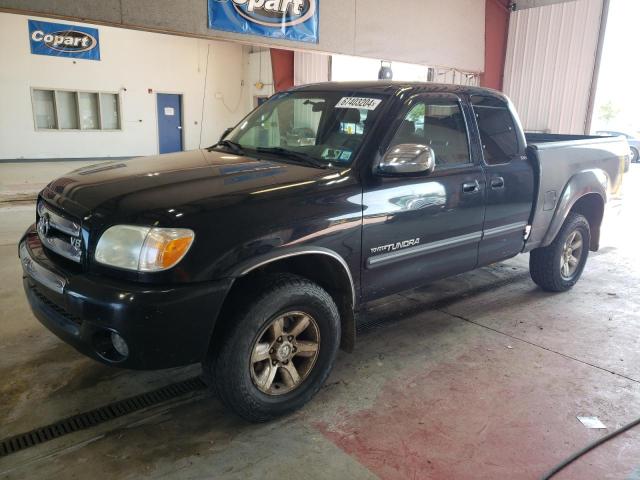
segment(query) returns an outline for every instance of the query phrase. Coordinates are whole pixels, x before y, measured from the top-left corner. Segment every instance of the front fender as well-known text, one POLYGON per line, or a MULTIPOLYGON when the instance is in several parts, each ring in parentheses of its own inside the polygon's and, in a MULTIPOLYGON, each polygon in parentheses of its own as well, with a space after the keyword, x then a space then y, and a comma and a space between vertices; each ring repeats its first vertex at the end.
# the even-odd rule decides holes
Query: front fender
POLYGON ((335 289, 343 294, 334 296, 341 316, 342 333, 341 340, 341 349, 350 352, 354 350, 356 333, 356 312, 358 305, 357 289, 351 269, 343 257, 335 251, 328 248, 316 246, 299 246, 275 249, 267 253, 251 258, 239 263, 229 272, 229 276, 235 280, 248 275, 252 272, 268 265, 279 261, 301 259, 304 263, 305 257, 321 257, 331 263, 330 269, 338 275, 329 279, 320 272, 312 272, 308 277, 313 281, 324 280, 321 285, 335 289))
POLYGON ((337 253, 332 250, 322 247, 314 247, 310 246, 304 247, 283 248, 274 250, 268 253, 242 262, 234 267, 229 276, 236 278, 243 276, 261 267, 280 260, 293 257, 305 255, 322 255, 330 257, 340 265, 344 274, 348 277, 351 288, 352 305, 356 306, 357 297, 356 296, 356 288, 351 271, 346 261, 337 253))

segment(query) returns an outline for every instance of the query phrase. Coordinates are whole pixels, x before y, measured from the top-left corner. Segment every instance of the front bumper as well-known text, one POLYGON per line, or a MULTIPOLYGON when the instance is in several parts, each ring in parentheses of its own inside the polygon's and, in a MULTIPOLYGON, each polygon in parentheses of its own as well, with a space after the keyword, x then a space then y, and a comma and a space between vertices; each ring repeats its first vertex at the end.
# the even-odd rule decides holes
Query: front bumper
POLYGON ((142 285, 129 282, 120 282, 94 275, 69 273, 60 269, 47 256, 33 225, 20 242, 19 252, 23 269, 23 284, 31 309, 40 322, 60 338, 84 354, 105 364, 134 369, 158 369, 186 365, 201 361, 207 352, 216 319, 232 280, 175 286, 142 285), (129 354, 125 357, 115 351, 111 339, 111 332, 119 334, 127 343, 129 354))

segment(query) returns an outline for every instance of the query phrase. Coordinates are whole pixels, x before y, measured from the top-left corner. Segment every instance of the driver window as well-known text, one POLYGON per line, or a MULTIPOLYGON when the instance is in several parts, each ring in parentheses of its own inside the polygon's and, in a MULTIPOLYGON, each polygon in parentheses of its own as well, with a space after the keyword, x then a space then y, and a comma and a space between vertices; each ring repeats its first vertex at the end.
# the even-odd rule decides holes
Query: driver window
POLYGON ((406 115, 391 142, 390 147, 400 144, 419 144, 426 145, 432 148, 435 154, 436 166, 443 168, 462 165, 471 163, 469 152, 466 126, 463 114, 459 104, 455 102, 422 101, 414 105, 406 115))

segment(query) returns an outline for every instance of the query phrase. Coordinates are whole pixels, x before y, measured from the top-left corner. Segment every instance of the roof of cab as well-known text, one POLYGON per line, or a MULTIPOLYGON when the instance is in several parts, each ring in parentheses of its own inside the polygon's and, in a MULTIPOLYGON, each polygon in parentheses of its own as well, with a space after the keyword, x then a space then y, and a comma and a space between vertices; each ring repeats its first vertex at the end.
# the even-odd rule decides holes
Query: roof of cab
POLYGON ((413 93, 447 93, 473 95, 482 95, 496 97, 502 100, 506 100, 505 95, 498 91, 487 88, 459 85, 418 82, 384 81, 358 81, 354 82, 333 82, 317 83, 294 87, 291 91, 342 91, 383 94, 393 94, 406 91, 413 93))

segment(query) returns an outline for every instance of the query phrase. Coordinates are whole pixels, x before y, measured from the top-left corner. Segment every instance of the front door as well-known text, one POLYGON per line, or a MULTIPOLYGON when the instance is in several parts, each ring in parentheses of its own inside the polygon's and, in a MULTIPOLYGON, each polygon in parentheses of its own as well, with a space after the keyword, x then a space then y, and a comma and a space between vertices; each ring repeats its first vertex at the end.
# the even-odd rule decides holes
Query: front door
POLYGON ((460 99, 452 94, 424 94, 410 98, 401 114, 402 120, 387 148, 401 144, 420 144, 430 146, 435 153, 436 169, 431 175, 396 176, 392 177, 375 175, 370 185, 365 186, 363 194, 363 295, 366 302, 440 278, 473 269, 477 263, 478 246, 481 239, 484 213, 485 179, 482 166, 471 157, 467 124, 460 99))
POLYGON ((182 129, 182 95, 174 94, 157 94, 158 125, 159 143, 159 153, 171 153, 183 150, 182 129))

